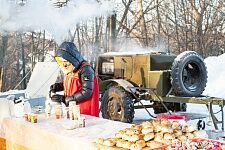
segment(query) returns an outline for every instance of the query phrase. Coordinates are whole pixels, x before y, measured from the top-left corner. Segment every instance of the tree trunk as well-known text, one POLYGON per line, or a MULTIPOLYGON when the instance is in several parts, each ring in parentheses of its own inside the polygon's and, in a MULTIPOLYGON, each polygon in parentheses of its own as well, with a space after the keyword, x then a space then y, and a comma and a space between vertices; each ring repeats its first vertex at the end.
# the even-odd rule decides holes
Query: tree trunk
POLYGON ((157 41, 156 45, 159 41, 160 43, 161 26, 161 22, 159 8, 159 2, 160 1, 156 0, 156 6, 157 20, 157 27, 158 25, 157 30, 157 40, 156 43, 157 41))
POLYGON ((2 38, 2 45, 0 49, 0 91, 4 91, 5 89, 5 74, 4 70, 5 72, 4 59, 5 55, 8 45, 8 35, 3 35, 2 38))
MULTIPOLYGON (((31 36, 31 70, 33 70, 34 67, 34 58, 35 58, 35 52, 34 52, 34 32, 33 31, 31 36)), ((20 43, 23 44, 23 43, 20 43)), ((22 41, 21 42, 22 42, 22 41)))
POLYGON ((197 47, 200 54, 201 55, 203 56, 204 52, 203 45, 203 28, 202 30, 203 26, 203 16, 205 11, 205 7, 201 8, 201 10, 199 11, 195 4, 195 1, 193 0, 191 0, 191 5, 193 9, 193 16, 195 20, 197 28, 196 31, 197 29, 196 33, 197 43, 197 47))
POLYGON ((108 31, 109 35, 109 51, 114 51, 115 50, 115 46, 116 34, 116 14, 111 15, 109 18, 108 25, 109 33, 108 31))
POLYGON ((78 47, 79 51, 81 48, 81 44, 80 35, 80 30, 79 32, 80 28, 80 25, 78 23, 76 26, 77 35, 78 43, 78 47))
POLYGON ((25 60, 24 49, 24 45, 22 37, 22 35, 20 35, 21 45, 21 52, 22 66, 22 81, 23 79, 22 84, 22 89, 26 89, 26 79, 25 64, 25 60))
POLYGON ((142 0, 138 0, 138 15, 137 15, 140 20, 139 26, 140 28, 142 38, 141 36, 142 39, 143 37, 143 42, 146 47, 148 46, 148 39, 146 26, 145 21, 144 15, 143 8, 142 0))
POLYGON ((178 26, 177 15, 176 8, 177 10, 176 3, 178 3, 174 1, 176 0, 173 0, 173 4, 174 10, 173 8, 174 13, 175 25, 176 36, 177 42, 178 53, 180 53, 180 42, 179 38, 181 37, 179 37, 178 26))

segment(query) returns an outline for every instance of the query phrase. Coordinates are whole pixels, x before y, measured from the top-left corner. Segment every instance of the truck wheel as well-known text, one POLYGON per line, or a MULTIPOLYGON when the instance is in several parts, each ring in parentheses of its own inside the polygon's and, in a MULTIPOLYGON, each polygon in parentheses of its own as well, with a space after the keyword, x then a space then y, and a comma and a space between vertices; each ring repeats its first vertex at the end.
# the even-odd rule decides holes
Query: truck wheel
POLYGON ((172 65, 171 74, 171 81, 172 87, 175 93, 175 95, 191 97, 193 96, 197 96, 201 95, 204 90, 206 86, 207 80, 207 71, 206 66, 202 57, 197 53, 193 51, 186 51, 177 56, 172 65))
MULTIPOLYGON (((164 103, 168 109, 169 110, 173 112, 175 112, 180 111, 185 112, 187 107, 186 103, 176 103, 168 102, 164 102, 164 103)), ((158 102, 154 102, 153 107, 154 112, 155 114, 166 113, 167 111, 162 104, 158 102)))
POLYGON ((102 97, 101 100, 101 107, 102 117, 108 119, 118 121, 127 122, 125 123, 130 123, 133 121, 134 115, 134 104, 131 97, 122 89, 118 87, 111 87, 106 91, 104 92, 102 97))

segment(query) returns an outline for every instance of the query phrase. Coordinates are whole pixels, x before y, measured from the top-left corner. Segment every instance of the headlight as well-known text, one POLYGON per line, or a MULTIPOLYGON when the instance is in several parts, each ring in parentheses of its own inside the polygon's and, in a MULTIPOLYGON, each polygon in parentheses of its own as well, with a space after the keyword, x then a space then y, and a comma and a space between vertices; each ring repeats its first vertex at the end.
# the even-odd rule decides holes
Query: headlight
POLYGON ((112 62, 103 62, 102 65, 102 73, 105 74, 114 74, 114 63, 112 62))

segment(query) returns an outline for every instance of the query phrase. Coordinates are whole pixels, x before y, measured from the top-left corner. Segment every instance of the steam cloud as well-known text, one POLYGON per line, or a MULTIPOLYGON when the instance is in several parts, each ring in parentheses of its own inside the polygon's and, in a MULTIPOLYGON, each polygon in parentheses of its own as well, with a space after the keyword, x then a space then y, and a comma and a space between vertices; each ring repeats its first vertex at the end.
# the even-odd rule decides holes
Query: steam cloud
POLYGON ((24 6, 19 5, 19 4, 12 0, 11 1, 7 0, 0 0, 0 33, 11 32, 23 32, 39 30, 47 30, 55 40, 59 43, 64 39, 68 37, 68 31, 73 30, 78 22, 84 21, 91 17, 98 16, 106 15, 110 15, 113 11, 112 4, 108 1, 104 1, 101 3, 97 3, 96 0, 70 0, 67 6, 61 8, 57 8, 53 6, 53 2, 48 0, 28 0, 24 6))

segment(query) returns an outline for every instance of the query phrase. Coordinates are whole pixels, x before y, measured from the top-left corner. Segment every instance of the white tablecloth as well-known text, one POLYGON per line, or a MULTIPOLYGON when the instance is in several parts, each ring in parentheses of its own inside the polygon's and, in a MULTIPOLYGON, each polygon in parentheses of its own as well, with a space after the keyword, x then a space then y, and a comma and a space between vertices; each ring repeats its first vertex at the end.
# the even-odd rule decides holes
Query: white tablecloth
POLYGON ((95 117, 89 116, 85 116, 86 122, 86 128, 78 128, 71 130, 67 130, 61 125, 71 123, 71 121, 67 119, 55 119, 53 118, 47 119, 42 115, 38 115, 38 123, 33 123, 27 122, 22 118, 7 118, 3 120, 2 125, 2 132, 4 132, 6 139, 10 141, 26 147, 33 150, 41 150, 39 149, 48 150, 88 150, 92 149, 92 142, 94 142, 96 138, 102 137, 105 138, 109 137, 113 137, 118 130, 129 127, 132 125, 120 122, 113 121, 95 117))

